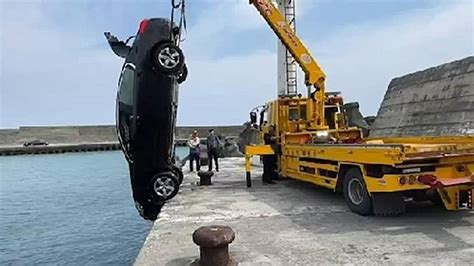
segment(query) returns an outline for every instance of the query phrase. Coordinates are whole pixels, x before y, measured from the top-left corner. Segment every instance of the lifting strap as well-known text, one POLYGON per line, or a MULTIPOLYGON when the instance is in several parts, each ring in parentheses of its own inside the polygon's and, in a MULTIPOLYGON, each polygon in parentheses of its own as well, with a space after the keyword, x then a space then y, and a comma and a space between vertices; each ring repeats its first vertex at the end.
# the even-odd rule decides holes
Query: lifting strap
MULTIPOLYGON (((179 28, 178 37, 176 43, 177 46, 187 38, 181 36, 186 35, 186 23, 185 4, 185 0, 171 0, 171 6, 172 4, 171 13, 171 23, 170 27, 173 27, 175 23, 175 11, 179 12, 179 17, 178 30, 179 28)), ((171 29, 170 34, 172 34, 172 30, 171 29)))

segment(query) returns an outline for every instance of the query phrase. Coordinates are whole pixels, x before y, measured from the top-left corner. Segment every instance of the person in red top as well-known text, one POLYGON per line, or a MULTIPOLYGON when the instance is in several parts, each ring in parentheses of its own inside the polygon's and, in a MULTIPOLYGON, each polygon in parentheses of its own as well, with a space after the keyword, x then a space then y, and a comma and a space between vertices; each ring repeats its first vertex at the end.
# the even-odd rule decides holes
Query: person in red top
POLYGON ((193 172, 193 165, 194 159, 196 162, 196 167, 197 171, 200 171, 200 148, 199 150, 200 140, 198 134, 196 130, 194 130, 190 137, 188 141, 189 152, 190 172, 193 172))

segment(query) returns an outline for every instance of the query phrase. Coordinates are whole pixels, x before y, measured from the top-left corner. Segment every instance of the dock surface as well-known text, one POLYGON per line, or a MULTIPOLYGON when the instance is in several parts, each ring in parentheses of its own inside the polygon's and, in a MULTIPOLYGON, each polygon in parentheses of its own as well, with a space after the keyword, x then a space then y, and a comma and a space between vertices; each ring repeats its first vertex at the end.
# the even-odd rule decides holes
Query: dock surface
POLYGON ((432 205, 408 205, 406 214, 400 217, 364 217, 353 213, 347 208, 342 195, 335 194, 325 189, 294 180, 277 181, 277 185, 261 185, 261 167, 253 167, 253 188, 246 188, 244 164, 243 158, 226 158, 221 160, 221 170, 213 178, 213 187, 197 187, 198 177, 185 168, 185 179, 179 195, 165 206, 149 234, 136 260, 135 265, 194 265, 199 256, 199 248, 192 242, 192 234, 197 228, 207 225, 224 225, 232 227, 236 235, 235 241, 229 246, 230 255, 238 265, 276 265, 363 264, 418 264, 422 265, 445 264, 472 265, 474 256, 474 211, 449 212, 432 205))

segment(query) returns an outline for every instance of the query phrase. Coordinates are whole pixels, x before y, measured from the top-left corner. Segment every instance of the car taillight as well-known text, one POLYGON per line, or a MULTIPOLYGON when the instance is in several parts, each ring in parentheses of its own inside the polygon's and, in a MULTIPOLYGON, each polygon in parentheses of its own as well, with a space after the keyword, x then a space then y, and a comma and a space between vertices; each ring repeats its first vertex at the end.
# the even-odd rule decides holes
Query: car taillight
POLYGON ((144 19, 140 22, 139 29, 139 33, 140 35, 144 33, 149 23, 149 20, 148 19, 144 19))

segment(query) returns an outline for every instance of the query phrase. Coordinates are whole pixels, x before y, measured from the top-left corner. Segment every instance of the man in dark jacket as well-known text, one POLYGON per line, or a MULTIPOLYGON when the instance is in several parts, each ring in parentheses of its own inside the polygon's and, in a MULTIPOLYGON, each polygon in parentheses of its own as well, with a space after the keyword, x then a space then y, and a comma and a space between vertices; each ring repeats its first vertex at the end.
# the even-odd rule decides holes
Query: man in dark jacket
POLYGON ((210 128, 209 133, 209 134, 207 138, 207 149, 209 165, 208 171, 212 171, 213 162, 212 160, 216 161, 215 162, 215 167, 217 172, 219 171, 218 160, 218 155, 221 144, 221 143, 220 139, 216 136, 214 130, 210 128))
MULTIPOLYGON (((265 183, 270 184, 275 184, 274 179, 276 179, 277 172, 277 155, 273 154, 275 155, 264 155, 263 158, 264 169, 263 170, 262 181, 265 185, 265 183)), ((275 131, 275 126, 271 125, 268 132, 264 134, 264 141, 265 145, 274 145, 278 142, 276 142, 275 131)))

